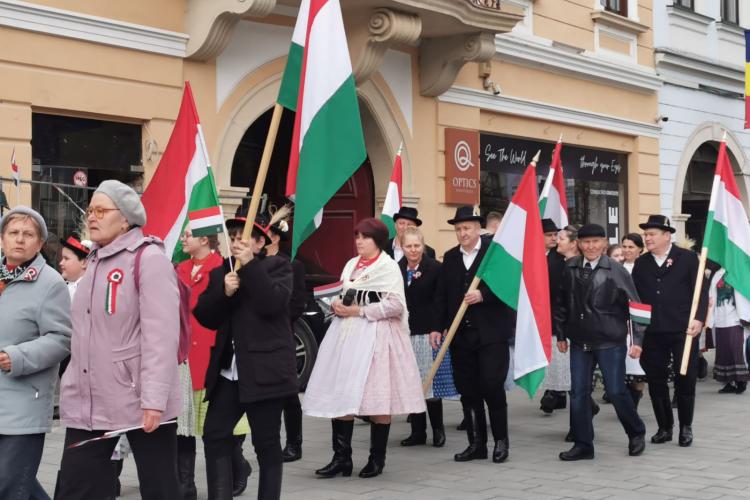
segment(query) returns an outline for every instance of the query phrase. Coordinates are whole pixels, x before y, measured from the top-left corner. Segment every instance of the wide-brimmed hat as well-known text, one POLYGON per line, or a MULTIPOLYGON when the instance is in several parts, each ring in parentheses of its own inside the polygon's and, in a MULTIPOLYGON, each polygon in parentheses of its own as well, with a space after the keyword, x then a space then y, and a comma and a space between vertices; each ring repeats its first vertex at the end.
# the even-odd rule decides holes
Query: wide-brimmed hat
POLYGON ((543 233, 555 232, 559 232, 560 228, 558 228, 553 220, 548 218, 542 219, 542 225, 543 233))
POLYGON ((60 243, 65 247, 72 251, 79 259, 85 259, 90 252, 92 246, 90 241, 81 241, 76 237, 71 235, 66 239, 60 239, 60 243))
POLYGON ((666 216, 656 214, 658 215, 649 215, 648 219, 646 223, 639 224, 639 227, 644 230, 646 229, 655 228, 665 230, 675 234, 676 230, 671 224, 670 219, 666 216))
POLYGON ((456 209, 454 218, 447 221, 449 224, 454 225, 461 222, 476 221, 483 225, 485 221, 485 217, 480 214, 479 209, 471 206, 461 206, 456 209))
POLYGON ((415 208, 402 206, 393 216, 394 222, 400 219, 407 219, 412 221, 418 226, 422 226, 422 221, 418 217, 418 210, 415 208))
MULTIPOLYGON (((225 223, 228 231, 233 228, 244 228, 247 218, 247 213, 240 205, 235 213, 235 217, 227 220, 225 223)), ((267 245, 273 243, 268 233, 269 229, 263 226, 263 216, 259 215, 253 225, 253 232, 256 232, 263 236, 267 245)))

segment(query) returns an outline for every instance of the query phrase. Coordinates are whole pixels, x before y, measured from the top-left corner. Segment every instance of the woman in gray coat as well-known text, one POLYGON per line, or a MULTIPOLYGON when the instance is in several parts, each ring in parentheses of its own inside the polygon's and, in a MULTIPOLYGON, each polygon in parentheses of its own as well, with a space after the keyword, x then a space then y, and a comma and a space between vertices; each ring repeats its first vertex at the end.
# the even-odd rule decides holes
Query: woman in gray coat
POLYGON ((2 323, 0 330, 0 437, 0 498, 6 500, 49 499, 36 480, 36 475, 42 455, 45 435, 51 428, 54 388, 60 361, 69 354, 71 329, 70 316, 70 299, 64 280, 55 270, 46 265, 40 251, 47 238, 46 224, 40 214, 27 207, 17 207, 6 214, 0 222, 0 232, 4 257, 0 265, 0 316, 2 323))

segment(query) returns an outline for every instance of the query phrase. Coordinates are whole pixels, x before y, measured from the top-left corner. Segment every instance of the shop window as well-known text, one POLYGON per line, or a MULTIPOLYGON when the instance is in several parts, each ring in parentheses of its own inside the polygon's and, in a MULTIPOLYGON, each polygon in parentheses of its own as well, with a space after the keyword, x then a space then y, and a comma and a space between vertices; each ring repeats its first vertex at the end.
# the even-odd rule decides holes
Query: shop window
POLYGON ((721 16, 722 22, 727 23, 738 25, 739 23, 739 0, 721 0, 721 16))
POLYGON ((44 254, 50 264, 58 264, 59 239, 79 230, 82 226, 82 210, 87 207, 92 193, 99 183, 108 179, 116 179, 129 184, 142 192, 143 175, 141 163, 141 125, 35 113, 32 117, 32 206, 40 212, 45 219, 51 236, 44 249, 44 254))
POLYGON ((622 16, 627 17, 628 14, 627 9, 628 0, 601 0, 602 7, 606 10, 622 16))
MULTIPOLYGON (((563 169, 565 173, 569 223, 576 225, 596 223, 606 228, 610 242, 617 242, 627 227, 626 215, 626 186, 627 156, 621 153, 568 146, 564 146, 562 156, 563 169)), ((504 213, 520 182, 522 176, 536 151, 541 150, 540 160, 537 167, 537 179, 540 193, 545 181, 555 144, 488 134, 480 134, 481 206, 483 211, 497 211, 504 213)))
POLYGON ((684 9, 694 10, 694 0, 673 0, 673 5, 677 7, 686 8, 684 9))

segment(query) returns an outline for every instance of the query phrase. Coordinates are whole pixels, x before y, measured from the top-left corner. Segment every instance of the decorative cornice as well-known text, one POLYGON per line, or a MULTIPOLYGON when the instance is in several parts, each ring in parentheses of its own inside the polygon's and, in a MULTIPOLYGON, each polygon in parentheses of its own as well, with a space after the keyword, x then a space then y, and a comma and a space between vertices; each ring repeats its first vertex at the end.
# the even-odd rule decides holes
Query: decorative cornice
POLYGON ((690 29, 697 29, 704 33, 706 32, 708 27, 711 23, 715 22, 714 18, 698 13, 694 11, 676 6, 667 6, 667 12, 670 24, 677 24, 690 29))
POLYGON ((511 13, 503 10, 477 6, 473 4, 468 0, 431 0, 427 2, 423 0, 390 0, 390 3, 404 6, 412 11, 419 10, 423 11, 427 8, 430 12, 449 16, 478 31, 490 31, 499 33, 511 31, 517 22, 523 20, 523 16, 511 13))
POLYGON ((243 16, 265 17, 273 10, 276 4, 276 0, 188 0, 186 20, 186 24, 190 38, 187 48, 187 55, 190 59, 204 61, 216 57, 226 46, 235 27, 243 16))
POLYGON ((584 110, 555 105, 548 103, 501 95, 496 96, 484 91, 470 88, 456 86, 438 97, 440 101, 483 109, 495 112, 544 120, 600 130, 605 130, 621 134, 658 138, 661 130, 656 124, 631 120, 584 110))
POLYGON ((421 92, 422 96, 437 96, 448 90, 453 84, 461 68, 468 62, 473 61, 480 62, 490 60, 495 52, 494 33, 480 33, 479 34, 461 35, 424 39, 420 47, 420 70, 421 92))
POLYGON ((368 27, 370 35, 360 57, 357 61, 353 71, 357 82, 360 83, 370 78, 380 67, 387 49, 397 44, 416 45, 419 39, 422 27, 421 20, 418 16, 399 12, 390 9, 380 8, 375 11, 369 20, 368 27))
POLYGON ((629 18, 604 10, 596 10, 591 13, 591 19, 595 22, 620 29, 630 33, 638 34, 647 32, 650 28, 646 25, 629 18))
POLYGON ((665 82, 679 84, 685 86, 689 82, 691 88, 698 88, 701 84, 744 95, 745 77, 744 67, 738 65, 734 66, 719 61, 666 48, 655 48, 655 58, 657 71, 664 76, 665 82))
POLYGON ((609 61, 589 53, 578 54, 556 48, 536 40, 511 34, 507 34, 495 38, 496 55, 499 59, 512 62, 524 66, 541 67, 547 70, 605 84, 642 92, 654 92, 661 87, 662 81, 653 69, 636 65, 609 61))
POLYGON ((56 8, 15 0, 0 0, 0 26, 7 27, 102 44, 170 56, 185 57, 188 35, 161 29, 56 8))

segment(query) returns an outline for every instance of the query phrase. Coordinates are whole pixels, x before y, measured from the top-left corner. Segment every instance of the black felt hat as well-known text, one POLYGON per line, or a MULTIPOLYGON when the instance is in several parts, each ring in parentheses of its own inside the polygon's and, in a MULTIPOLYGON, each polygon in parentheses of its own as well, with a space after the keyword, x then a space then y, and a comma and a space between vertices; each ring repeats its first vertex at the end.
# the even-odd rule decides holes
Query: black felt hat
POLYGON ((583 226, 579 229, 578 234, 578 239, 597 237, 606 238, 606 234, 605 230, 602 226, 598 224, 591 223, 583 226))
POLYGON ((454 225, 461 222, 473 221, 477 221, 484 225, 485 220, 484 216, 482 216, 477 208, 470 206, 461 206, 456 209, 456 212, 454 218, 447 221, 449 224, 454 225))
POLYGON ((412 221, 418 226, 422 226, 422 221, 418 217, 418 212, 416 208, 402 206, 393 216, 394 222, 400 219, 407 219, 412 221))
POLYGON ((548 218, 544 218, 546 219, 542 219, 542 225, 543 233, 554 232, 556 232, 560 230, 560 228, 558 228, 553 220, 548 218))
POLYGON ((648 219, 646 223, 639 224, 639 227, 644 230, 646 229, 655 228, 665 230, 675 234, 676 230, 671 224, 670 220, 667 216, 661 215, 649 215, 648 219))

